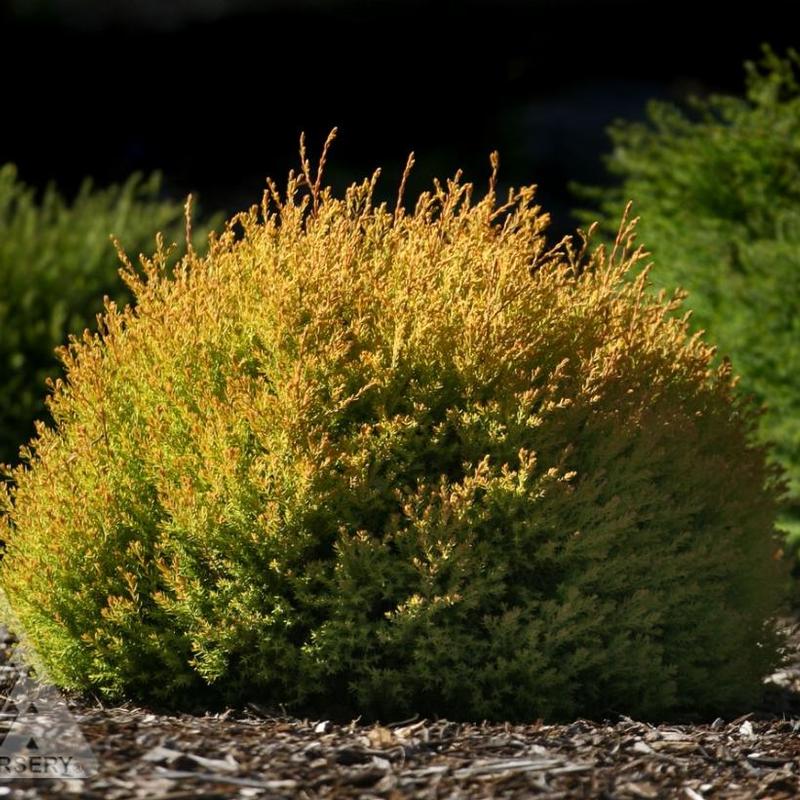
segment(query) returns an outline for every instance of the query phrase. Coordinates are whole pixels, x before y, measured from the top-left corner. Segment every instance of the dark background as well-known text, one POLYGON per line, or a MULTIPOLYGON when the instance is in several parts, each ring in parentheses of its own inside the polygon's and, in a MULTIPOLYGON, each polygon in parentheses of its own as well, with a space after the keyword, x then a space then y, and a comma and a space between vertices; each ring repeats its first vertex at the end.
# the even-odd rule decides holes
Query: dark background
POLYGON ((101 184, 121 180, 134 170, 163 169, 169 194, 199 193, 201 208, 235 211, 259 200, 267 174, 281 180, 296 163, 299 131, 306 130, 313 159, 330 127, 340 127, 327 175, 338 188, 383 166, 382 197, 392 198, 409 150, 418 156, 410 193, 429 187, 433 175, 446 177, 462 166, 468 178, 482 185, 488 174, 488 153, 497 148, 501 155, 501 179, 507 184, 538 183, 541 203, 553 214, 555 234, 571 228, 568 181, 602 181, 601 154, 609 148, 605 128, 615 117, 641 118, 648 97, 678 100, 690 92, 741 91, 744 59, 758 58, 762 41, 780 50, 792 45, 791 3, 763 2, 735 11, 730 3, 557 0, 507 0, 456 2, 297 0, 10 0, 0 23, 0 163, 15 161, 24 180, 41 187, 51 179, 69 195, 88 174, 101 184))

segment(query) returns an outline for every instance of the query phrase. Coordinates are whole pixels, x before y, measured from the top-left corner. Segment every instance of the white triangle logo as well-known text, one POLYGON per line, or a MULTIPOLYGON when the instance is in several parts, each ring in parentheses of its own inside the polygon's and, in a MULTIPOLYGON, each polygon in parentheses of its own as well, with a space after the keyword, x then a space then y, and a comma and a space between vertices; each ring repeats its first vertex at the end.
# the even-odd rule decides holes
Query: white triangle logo
MULTIPOLYGON (((98 773, 98 763, 64 698, 54 686, 29 676, 27 667, 17 659, 18 647, 9 661, 9 666, 16 667, 17 677, 11 692, 0 696, 4 702, 0 714, 0 780, 33 778, 85 778, 98 773)), ((15 620, 9 619, 15 636, 21 637, 22 632, 15 620)), ((0 600, 8 617, 9 606, 4 595, 0 600)))

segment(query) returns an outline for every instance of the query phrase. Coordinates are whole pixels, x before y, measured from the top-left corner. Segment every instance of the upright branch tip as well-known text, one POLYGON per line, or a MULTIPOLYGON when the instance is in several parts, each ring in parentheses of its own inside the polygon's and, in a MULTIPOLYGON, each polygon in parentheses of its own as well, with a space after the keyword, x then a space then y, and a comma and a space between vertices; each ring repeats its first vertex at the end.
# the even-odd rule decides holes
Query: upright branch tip
POLYGON ((613 247, 610 258, 610 263, 614 264, 620 249, 627 250, 632 232, 638 222, 638 217, 629 221, 629 217, 633 204, 633 200, 628 200, 622 215, 613 247))
POLYGON ((402 176, 398 192, 394 217, 396 222, 402 215, 403 200, 407 185, 407 182, 411 171, 415 163, 414 153, 412 150, 409 154, 402 176))
POLYGON ((499 168, 499 151, 493 151, 490 155, 490 162, 492 169, 489 181, 489 195, 493 198, 496 196, 497 180, 499 168))
POLYGON ((334 126, 329 133, 324 143, 320 159, 317 166, 316 174, 312 181, 311 164, 307 154, 306 139, 305 132, 301 132, 299 150, 301 166, 302 179, 311 194, 313 212, 315 216, 318 211, 325 166, 330 148, 338 133, 338 128, 334 126))
POLYGON ((188 256, 194 257, 195 253, 192 243, 192 220, 191 216, 193 200, 193 195, 189 193, 184 207, 185 225, 185 233, 186 251, 188 256))

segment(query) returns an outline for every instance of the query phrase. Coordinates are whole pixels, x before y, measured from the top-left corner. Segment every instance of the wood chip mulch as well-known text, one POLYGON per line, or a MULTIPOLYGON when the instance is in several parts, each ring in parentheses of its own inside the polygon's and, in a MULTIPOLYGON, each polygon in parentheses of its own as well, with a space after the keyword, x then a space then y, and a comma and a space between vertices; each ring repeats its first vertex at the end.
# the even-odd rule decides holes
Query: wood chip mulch
MULTIPOLYGON (((97 774, 82 780, 0 778, 0 798, 148 798, 152 800, 189 800, 193 798, 437 798, 655 798, 792 798, 800 795, 800 660, 771 677, 769 706, 736 719, 693 725, 653 725, 626 718, 603 722, 580 720, 564 725, 463 724, 442 720, 407 720, 385 725, 336 724, 326 720, 305 720, 273 715, 255 705, 244 710, 202 715, 160 715, 128 705, 109 709, 69 700, 69 708, 100 766, 97 774)), ((10 666, 1 683, 9 690, 10 666)), ((0 720, 0 731, 9 729, 9 722, 0 720)))

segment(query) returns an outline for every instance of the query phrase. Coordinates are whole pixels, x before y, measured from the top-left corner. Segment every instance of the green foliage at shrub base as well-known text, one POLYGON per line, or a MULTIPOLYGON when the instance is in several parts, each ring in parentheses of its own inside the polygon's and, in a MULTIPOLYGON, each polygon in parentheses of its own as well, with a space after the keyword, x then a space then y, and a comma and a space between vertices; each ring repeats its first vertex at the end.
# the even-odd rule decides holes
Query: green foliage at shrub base
POLYGON ((769 626, 784 587, 783 567, 772 558, 778 481, 752 437, 757 415, 735 392, 729 368, 711 368, 712 351, 674 313, 681 300, 650 297, 644 272, 632 283, 624 279, 640 255, 578 252, 568 243, 547 251, 545 221, 526 187, 500 208, 494 193, 473 204, 470 186, 454 182, 420 198, 413 215, 372 205, 372 181, 351 188, 342 200, 319 186, 306 162, 301 176, 231 223, 204 259, 190 254, 170 277, 159 252, 140 275, 127 269, 138 304, 122 312, 109 305, 100 337, 87 335, 63 353, 69 380, 50 398, 57 429, 40 429, 27 465, 15 469, 2 520, 9 549, 0 567, 1 581, 46 673, 61 686, 178 704, 205 686, 231 702, 255 698, 295 708, 344 705, 355 713, 390 718, 416 712, 462 718, 528 719, 626 713, 657 718, 686 709, 713 714, 741 708, 760 693, 761 677, 776 664, 778 639, 769 626))

